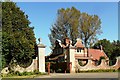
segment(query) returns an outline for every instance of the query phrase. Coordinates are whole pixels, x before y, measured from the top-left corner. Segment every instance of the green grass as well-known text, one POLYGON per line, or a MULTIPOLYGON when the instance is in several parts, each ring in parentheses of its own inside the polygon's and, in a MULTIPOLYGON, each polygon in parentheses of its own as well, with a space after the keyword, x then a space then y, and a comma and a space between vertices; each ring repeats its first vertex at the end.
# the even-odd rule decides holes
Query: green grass
POLYGON ((1 74, 1 77, 4 78, 32 78, 43 75, 47 75, 47 73, 42 73, 36 70, 33 72, 25 72, 21 73, 17 71, 16 72, 12 71, 11 71, 7 74, 1 74))
POLYGON ((120 72, 120 70, 111 69, 107 69, 103 70, 104 69, 101 69, 97 70, 92 70, 80 71, 80 70, 76 73, 88 72, 120 72))

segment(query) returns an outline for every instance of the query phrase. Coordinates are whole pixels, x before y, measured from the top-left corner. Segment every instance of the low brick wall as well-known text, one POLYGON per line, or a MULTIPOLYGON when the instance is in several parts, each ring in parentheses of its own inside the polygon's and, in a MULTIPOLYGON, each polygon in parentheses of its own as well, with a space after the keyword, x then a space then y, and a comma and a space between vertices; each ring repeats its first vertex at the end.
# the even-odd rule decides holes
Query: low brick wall
POLYGON ((106 69, 116 69, 116 70, 120 68, 120 57, 115 58, 117 59, 116 64, 112 66, 107 65, 106 61, 104 59, 102 60, 100 65, 96 66, 92 63, 92 60, 88 60, 88 62, 85 66, 81 66, 77 63, 79 62, 77 60, 76 62, 75 66, 76 64, 75 69, 76 71, 80 70, 80 71, 93 70, 106 69))
POLYGON ((33 59, 33 61, 31 65, 29 67, 25 68, 21 67, 18 65, 14 68, 14 71, 25 72, 25 71, 28 72, 34 72, 32 71, 37 70, 37 66, 36 59, 33 59))
MULTIPOLYGON (((21 72, 21 73, 26 71, 27 72, 34 72, 32 71, 39 69, 36 67, 38 67, 37 63, 38 64, 36 59, 33 59, 33 60, 30 66, 26 68, 21 67, 18 65, 13 68, 14 71, 18 71, 21 72)), ((8 67, 4 68, 1 72, 1 73, 5 74, 9 73, 8 67)))
POLYGON ((115 69, 119 69, 120 67, 120 57, 118 57, 115 65, 111 66, 110 67, 110 68, 115 69))

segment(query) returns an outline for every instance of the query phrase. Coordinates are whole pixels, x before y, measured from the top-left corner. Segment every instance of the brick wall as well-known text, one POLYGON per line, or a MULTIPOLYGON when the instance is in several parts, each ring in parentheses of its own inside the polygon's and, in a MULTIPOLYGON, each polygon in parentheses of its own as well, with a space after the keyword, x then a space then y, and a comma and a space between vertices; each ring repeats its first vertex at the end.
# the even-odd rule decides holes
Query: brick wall
POLYGON ((89 70, 93 70, 106 69, 116 69, 116 70, 120 68, 120 57, 115 58, 117 59, 116 64, 112 66, 109 66, 105 60, 104 59, 102 60, 100 65, 96 66, 94 65, 92 60, 88 60, 88 63, 84 66, 80 66, 78 63, 78 61, 75 62, 75 70, 79 70, 78 69, 81 71, 89 70))
MULTIPOLYGON (((14 71, 25 72, 25 71, 28 72, 33 72, 33 71, 38 69, 38 64, 37 59, 33 59, 32 63, 29 67, 25 68, 21 67, 18 65, 13 68, 14 71)), ((8 67, 4 68, 1 72, 1 73, 5 74, 9 73, 8 67)))

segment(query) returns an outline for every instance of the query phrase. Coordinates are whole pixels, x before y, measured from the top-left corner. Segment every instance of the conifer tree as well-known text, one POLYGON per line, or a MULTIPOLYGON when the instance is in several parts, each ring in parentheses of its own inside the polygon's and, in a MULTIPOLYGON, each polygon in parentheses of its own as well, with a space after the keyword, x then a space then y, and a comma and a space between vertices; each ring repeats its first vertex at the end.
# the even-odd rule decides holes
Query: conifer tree
POLYGON ((3 2, 2 5, 2 48, 3 46, 2 51, 2 57, 3 67, 5 66, 9 66, 11 64, 15 61, 20 65, 23 67, 25 67, 31 64, 32 59, 32 55, 33 56, 35 51, 34 50, 34 45, 36 44, 36 40, 35 39, 33 30, 34 28, 29 26, 30 22, 28 19, 28 16, 21 10, 20 9, 16 4, 17 3, 9 2, 3 2))

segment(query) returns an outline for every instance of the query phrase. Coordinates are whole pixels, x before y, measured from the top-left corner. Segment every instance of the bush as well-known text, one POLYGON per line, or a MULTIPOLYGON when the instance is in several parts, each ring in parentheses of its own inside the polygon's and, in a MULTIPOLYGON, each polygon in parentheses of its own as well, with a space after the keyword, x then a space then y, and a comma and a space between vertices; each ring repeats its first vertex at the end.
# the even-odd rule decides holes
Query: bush
POLYGON ((40 74, 42 73, 37 70, 33 70, 35 71, 32 73, 36 74, 40 74))
POLYGON ((115 65, 116 61, 116 59, 111 59, 113 60, 109 60, 109 64, 110 66, 115 65))
POLYGON ((18 70, 17 72, 16 70, 15 75, 21 76, 21 74, 18 70))
POLYGON ((1 74, 1 77, 6 77, 19 76, 24 76, 37 75, 46 75, 46 73, 42 73, 37 70, 32 71, 34 72, 25 72, 27 71, 20 73, 19 71, 13 72, 15 71, 11 71, 7 74, 1 74))
POLYGON ((81 66, 85 66, 88 62, 88 60, 82 60, 78 60, 78 64, 81 66), (84 61, 85 63, 82 62, 84 61))

